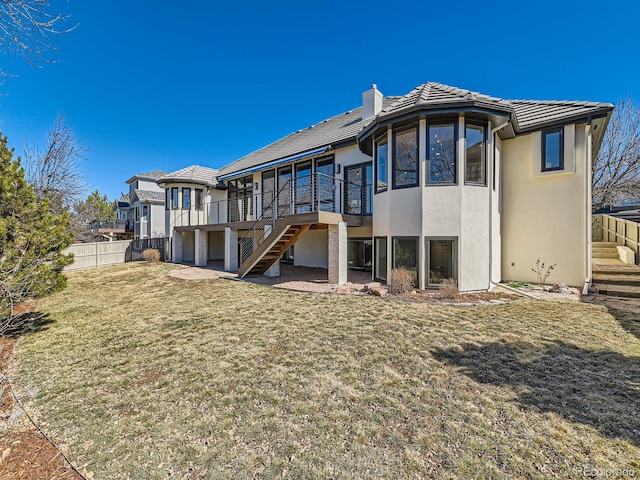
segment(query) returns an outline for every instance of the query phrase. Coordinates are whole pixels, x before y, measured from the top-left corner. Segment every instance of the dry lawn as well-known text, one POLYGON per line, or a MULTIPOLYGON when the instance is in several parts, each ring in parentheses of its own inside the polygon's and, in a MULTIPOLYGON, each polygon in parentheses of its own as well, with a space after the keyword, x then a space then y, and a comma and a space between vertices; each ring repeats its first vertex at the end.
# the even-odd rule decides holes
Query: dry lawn
POLYGON ((396 301, 371 297, 296 293, 228 280, 182 281, 168 277, 169 265, 138 263, 70 274, 68 289, 42 302, 45 319, 17 345, 11 371, 30 409, 53 436, 67 447, 74 462, 101 479, 211 478, 580 478, 595 474, 617 479, 640 474, 640 326, 638 315, 572 302, 518 300, 497 306, 455 307, 396 301))

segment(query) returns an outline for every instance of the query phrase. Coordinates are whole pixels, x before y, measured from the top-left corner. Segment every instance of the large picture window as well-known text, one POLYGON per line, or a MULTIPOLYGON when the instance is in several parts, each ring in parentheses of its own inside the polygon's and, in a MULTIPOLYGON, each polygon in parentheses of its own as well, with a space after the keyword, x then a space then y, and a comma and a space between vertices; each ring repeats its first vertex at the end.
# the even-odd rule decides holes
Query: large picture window
POLYGON ((563 127, 542 132, 542 171, 564 170, 563 140, 563 127))
POLYGON ((449 279, 457 280, 456 251, 456 238, 427 238, 427 252, 428 282, 428 286, 436 286, 441 285, 444 280, 449 279))
POLYGON ((428 124, 428 143, 427 151, 429 167, 429 174, 427 178, 428 183, 437 184, 455 184, 457 180, 456 172, 457 168, 456 149, 456 125, 453 123, 433 124, 428 124))
POLYGON ((399 188, 416 186, 418 182, 418 155, 417 128, 411 128, 394 132, 393 159, 393 184, 394 188, 399 188))
POLYGON ((393 237, 393 269, 404 268, 410 272, 414 285, 417 285, 418 267, 418 237, 393 237))
POLYGON ((465 170, 465 182, 473 184, 486 185, 485 127, 478 124, 467 123, 465 130, 466 147, 465 170))
POLYGON ((375 191, 376 193, 388 190, 388 148, 387 137, 385 136, 376 141, 376 148, 375 152, 376 160, 376 182, 375 191))

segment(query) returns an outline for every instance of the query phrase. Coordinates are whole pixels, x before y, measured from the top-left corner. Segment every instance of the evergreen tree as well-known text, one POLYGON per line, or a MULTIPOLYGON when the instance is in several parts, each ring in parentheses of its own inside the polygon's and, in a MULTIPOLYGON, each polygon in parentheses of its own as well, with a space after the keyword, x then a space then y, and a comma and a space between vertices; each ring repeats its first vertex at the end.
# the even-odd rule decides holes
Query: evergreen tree
POLYGON ((23 169, 20 164, 20 159, 13 160, 13 149, 7 148, 7 138, 0 135, 0 335, 4 332, 10 324, 16 306, 26 299, 40 297, 63 287, 67 284, 61 269, 72 262, 72 255, 63 255, 62 250, 71 243, 71 236, 68 232, 70 221, 68 213, 53 216, 47 199, 37 201, 33 187, 26 182, 23 169))

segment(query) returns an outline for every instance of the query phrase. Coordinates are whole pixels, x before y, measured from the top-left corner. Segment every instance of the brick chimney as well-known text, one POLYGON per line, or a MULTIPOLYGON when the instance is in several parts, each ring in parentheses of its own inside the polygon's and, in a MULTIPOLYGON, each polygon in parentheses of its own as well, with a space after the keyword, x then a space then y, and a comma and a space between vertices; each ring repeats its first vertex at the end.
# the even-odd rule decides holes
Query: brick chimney
POLYGON ((383 95, 377 88, 376 84, 372 84, 371 89, 366 91, 362 94, 363 104, 362 119, 365 120, 375 116, 381 111, 383 102, 383 95))

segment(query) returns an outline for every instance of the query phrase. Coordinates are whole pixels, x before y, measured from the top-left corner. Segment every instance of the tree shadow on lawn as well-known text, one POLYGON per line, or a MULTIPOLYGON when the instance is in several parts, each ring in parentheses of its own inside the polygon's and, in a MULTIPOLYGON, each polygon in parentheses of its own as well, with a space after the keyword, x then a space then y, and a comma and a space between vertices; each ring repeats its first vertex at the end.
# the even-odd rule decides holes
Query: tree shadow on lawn
POLYGON ((478 382, 511 387, 519 396, 520 403, 537 407, 542 411, 555 413, 570 421, 591 426, 607 437, 625 439, 640 447, 640 358, 627 356, 608 350, 586 350, 562 341, 553 341, 541 346, 523 342, 512 343, 496 342, 479 345, 471 344, 432 351, 432 355, 440 362, 461 368, 461 372, 478 382))
POLYGON ((640 314, 632 311, 615 309, 609 308, 608 313, 614 317, 622 327, 624 330, 632 334, 637 338, 640 339, 640 314))
POLYGON ((47 330, 51 324, 56 322, 52 319, 49 314, 38 312, 27 312, 15 316, 2 326, 4 327, 1 331, 1 336, 9 338, 17 338, 27 332, 38 332, 47 330))

